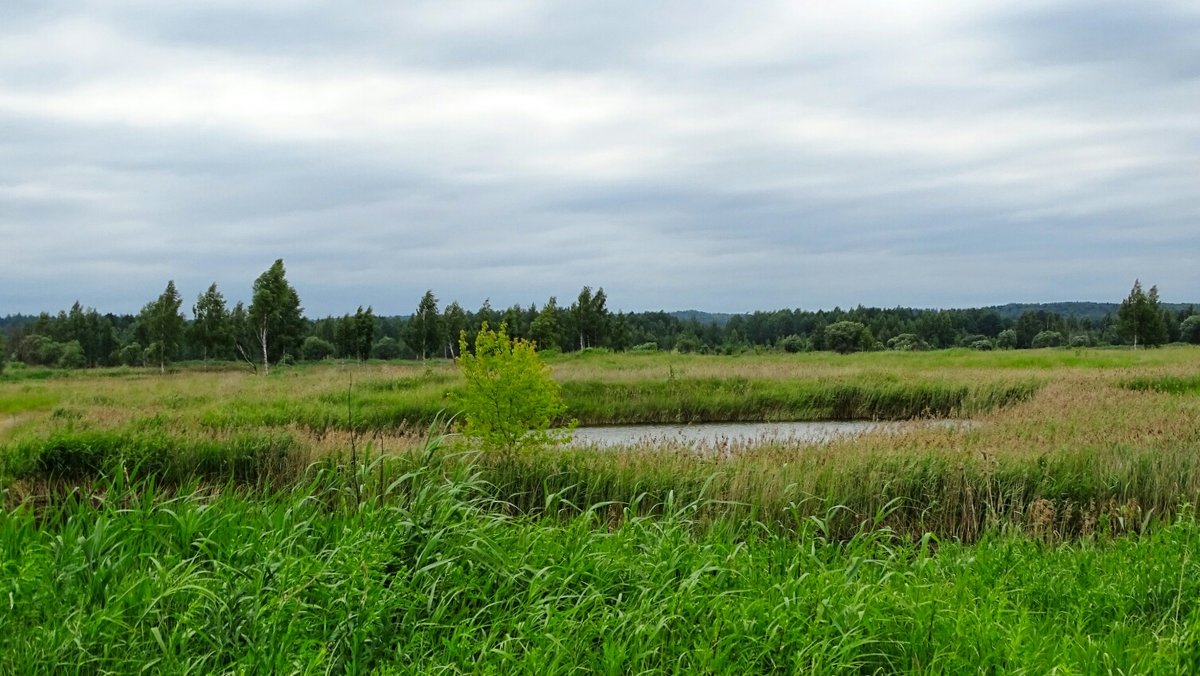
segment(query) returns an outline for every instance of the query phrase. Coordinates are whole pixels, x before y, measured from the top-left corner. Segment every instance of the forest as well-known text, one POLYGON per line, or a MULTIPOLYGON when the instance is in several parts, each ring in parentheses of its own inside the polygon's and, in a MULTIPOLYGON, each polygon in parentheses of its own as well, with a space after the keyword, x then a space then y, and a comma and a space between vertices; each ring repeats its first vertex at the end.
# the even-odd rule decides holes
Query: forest
POLYGON ((560 305, 555 295, 544 302, 496 309, 487 301, 473 311, 454 301, 442 306, 432 289, 425 292, 409 316, 380 316, 368 305, 336 317, 305 318, 297 290, 287 281, 282 259, 277 261, 255 281, 252 301, 230 304, 215 282, 196 297, 187 313, 183 297, 172 281, 136 315, 105 313, 76 301, 68 310, 0 318, 0 359, 34 366, 72 368, 166 365, 178 361, 241 361, 253 370, 296 361, 454 358, 463 332, 471 343, 482 324, 506 325, 510 336, 533 340, 540 350, 567 352, 598 348, 616 351, 668 351, 704 354, 735 354, 751 351, 809 352, 914 351, 960 347, 979 350, 1118 345, 1157 346, 1173 342, 1200 343, 1200 315, 1194 305, 1161 303, 1156 286, 1144 291, 1139 280, 1120 304, 1073 303, 957 309, 938 309, 857 307, 827 310, 784 309, 715 316, 693 311, 611 312, 604 289, 584 286, 569 305, 560 305))

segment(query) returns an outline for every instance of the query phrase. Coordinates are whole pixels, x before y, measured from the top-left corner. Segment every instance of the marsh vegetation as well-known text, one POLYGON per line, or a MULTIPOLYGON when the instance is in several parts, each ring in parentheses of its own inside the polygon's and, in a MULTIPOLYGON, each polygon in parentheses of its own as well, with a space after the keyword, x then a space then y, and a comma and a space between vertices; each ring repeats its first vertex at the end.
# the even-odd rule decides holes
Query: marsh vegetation
POLYGON ((775 438, 709 455, 655 441, 617 448, 560 447, 510 454, 482 453, 437 421, 453 416, 462 377, 450 362, 301 365, 276 369, 268 378, 214 366, 63 372, 11 367, 0 380, 0 605, 0 671, 287 671, 645 670, 870 672, 879 671, 1188 671, 1196 666, 1200 527, 1190 507, 1200 493, 1200 404, 1195 347, 1153 350, 1080 350, 712 356, 586 352, 548 360, 571 417, 585 424, 762 420, 890 420, 970 418, 972 425, 917 425, 818 443, 775 438))

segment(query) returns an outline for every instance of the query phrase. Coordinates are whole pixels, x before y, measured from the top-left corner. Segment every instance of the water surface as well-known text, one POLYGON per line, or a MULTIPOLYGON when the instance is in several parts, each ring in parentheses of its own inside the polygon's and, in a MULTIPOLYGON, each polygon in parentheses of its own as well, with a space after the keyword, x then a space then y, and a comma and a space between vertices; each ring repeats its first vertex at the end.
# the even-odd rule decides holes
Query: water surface
POLYGON ((633 425, 622 425, 576 428, 570 445, 576 447, 610 447, 647 445, 690 446, 695 448, 736 446, 741 447, 770 443, 824 443, 835 439, 875 432, 898 432, 930 424, 957 426, 969 424, 965 421, 949 420, 930 421, 850 421, 721 423, 633 425))

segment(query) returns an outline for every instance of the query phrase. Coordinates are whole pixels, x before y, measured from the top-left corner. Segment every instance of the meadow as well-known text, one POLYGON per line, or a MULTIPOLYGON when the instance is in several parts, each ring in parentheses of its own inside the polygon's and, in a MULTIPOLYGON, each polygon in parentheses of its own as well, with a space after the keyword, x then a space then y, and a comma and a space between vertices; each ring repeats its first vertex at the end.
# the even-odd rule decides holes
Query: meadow
POLYGON ((720 445, 703 450, 655 445, 616 449, 549 449, 512 458, 481 454, 453 433, 454 395, 462 380, 450 362, 323 364, 284 368, 264 379, 231 365, 182 365, 166 375, 135 369, 65 372, 10 368, 0 380, 0 633, 0 673, 182 671, 386 673, 492 671, 633 673, 662 671, 867 673, 882 672, 1190 672, 1198 665, 1200 578, 1194 558, 1200 527, 1191 507, 1200 492, 1200 349, 1160 349, 705 356, 592 352, 548 357, 572 417, 582 424, 772 420, 964 418, 970 426, 916 426, 817 444, 720 445))

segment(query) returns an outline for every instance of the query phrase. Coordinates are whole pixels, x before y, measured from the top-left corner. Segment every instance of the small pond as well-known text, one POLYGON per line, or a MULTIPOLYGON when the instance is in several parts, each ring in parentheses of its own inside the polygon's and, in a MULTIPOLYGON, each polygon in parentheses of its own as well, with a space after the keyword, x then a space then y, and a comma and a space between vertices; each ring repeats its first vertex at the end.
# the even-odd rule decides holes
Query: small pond
POLYGON ((840 438, 865 434, 871 432, 899 432, 923 426, 969 427, 969 421, 940 419, 916 421, 853 421, 725 423, 622 425, 576 428, 570 445, 574 447, 609 447, 646 445, 689 446, 696 448, 747 447, 761 444, 786 442, 806 444, 827 442, 840 438))

